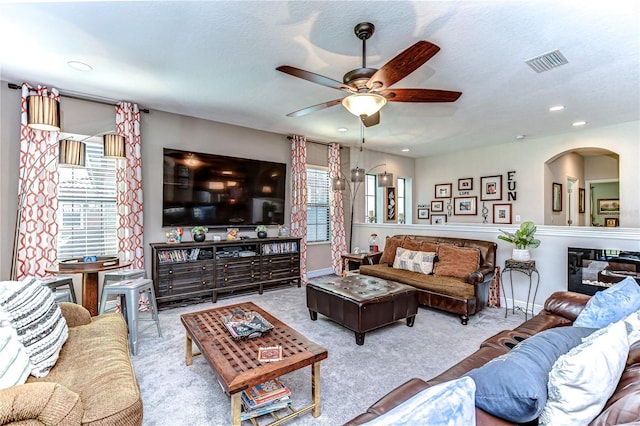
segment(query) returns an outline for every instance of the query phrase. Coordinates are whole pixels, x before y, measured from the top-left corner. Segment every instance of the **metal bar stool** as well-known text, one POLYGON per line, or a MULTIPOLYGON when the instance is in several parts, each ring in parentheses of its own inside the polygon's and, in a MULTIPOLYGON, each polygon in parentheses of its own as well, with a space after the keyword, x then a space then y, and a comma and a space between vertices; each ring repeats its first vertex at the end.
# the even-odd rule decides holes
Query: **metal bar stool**
POLYGON ((137 356, 138 338, 138 322, 145 321, 155 321, 159 336, 162 337, 159 321, 157 305, 155 297, 153 280, 144 278, 137 278, 137 279, 121 281, 111 284, 105 285, 103 288, 101 302, 100 300, 99 314, 103 314, 105 309, 107 296, 112 294, 124 296, 123 313, 127 322, 129 330, 129 342, 132 354, 137 356), (145 290, 149 297, 149 303, 151 310, 151 318, 139 318, 138 302, 139 298, 139 292, 145 290))
MULTIPOLYGON (((103 289, 111 282, 120 282, 126 280, 141 278, 146 278, 146 271, 143 269, 127 269, 129 270, 106 271, 103 275, 103 289)), ((117 305, 120 304, 119 296, 116 296, 116 298, 112 300, 108 300, 105 306, 105 311, 109 312, 114 311, 117 305)), ((101 299, 105 296, 103 291, 101 299)))
POLYGON ((73 284, 72 277, 68 276, 55 276, 51 277, 47 277, 40 280, 41 285, 49 287, 52 291, 54 295, 56 302, 63 301, 70 301, 73 303, 77 303, 76 297, 73 284), (60 287, 64 287, 68 287, 68 289, 57 289, 60 287))

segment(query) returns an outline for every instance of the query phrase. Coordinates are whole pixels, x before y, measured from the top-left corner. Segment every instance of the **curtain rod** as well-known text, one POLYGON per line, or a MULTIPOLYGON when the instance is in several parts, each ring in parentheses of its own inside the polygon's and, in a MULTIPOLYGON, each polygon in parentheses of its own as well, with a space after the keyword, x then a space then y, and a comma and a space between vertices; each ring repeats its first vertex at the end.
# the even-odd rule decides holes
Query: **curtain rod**
MULTIPOLYGON (((68 93, 58 90, 59 95, 67 98, 85 101, 89 101, 101 104, 115 106, 117 105, 119 101, 111 100, 103 100, 91 97, 87 95, 81 96, 68 93)), ((21 85, 19 85, 12 83, 8 83, 8 87, 11 89, 21 89, 21 85)), ((144 113, 148 113, 151 111, 146 108, 140 108, 139 106, 139 111, 144 113)))
MULTIPOLYGON (((325 146, 328 146, 333 143, 337 143, 339 145, 339 149, 342 149, 343 147, 342 145, 336 142, 324 142, 312 141, 307 139, 306 142, 325 146)), ((293 136, 287 136, 288 141, 293 139, 293 136)))

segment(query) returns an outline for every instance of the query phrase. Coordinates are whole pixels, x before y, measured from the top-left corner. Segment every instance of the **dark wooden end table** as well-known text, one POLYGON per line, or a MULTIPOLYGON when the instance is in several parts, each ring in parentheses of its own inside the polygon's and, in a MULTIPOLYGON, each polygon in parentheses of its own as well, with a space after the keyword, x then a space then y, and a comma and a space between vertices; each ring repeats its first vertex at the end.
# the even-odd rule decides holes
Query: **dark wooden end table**
POLYGON ((382 255, 382 252, 367 252, 365 253, 346 253, 341 255, 342 265, 342 276, 346 276, 349 270, 349 263, 352 262, 358 263, 360 265, 371 265, 377 263, 382 255))
POLYGON ((270 424, 278 425, 310 411, 314 417, 320 416, 320 362, 328 357, 328 351, 305 337, 278 319, 251 302, 237 304, 181 315, 181 320, 186 330, 186 365, 191 365, 193 356, 202 354, 213 369, 221 386, 231 397, 231 425, 241 425, 241 393, 248 388, 307 366, 311 366, 311 404, 299 409, 292 409, 290 413, 283 417, 276 417, 276 421, 270 424), (247 340, 234 340, 220 319, 238 309, 248 312, 253 311, 258 313, 275 327, 267 335, 247 340), (282 345, 284 360, 276 362, 261 363, 257 358, 258 347, 282 345), (200 349, 200 353, 193 354, 192 342, 200 349))

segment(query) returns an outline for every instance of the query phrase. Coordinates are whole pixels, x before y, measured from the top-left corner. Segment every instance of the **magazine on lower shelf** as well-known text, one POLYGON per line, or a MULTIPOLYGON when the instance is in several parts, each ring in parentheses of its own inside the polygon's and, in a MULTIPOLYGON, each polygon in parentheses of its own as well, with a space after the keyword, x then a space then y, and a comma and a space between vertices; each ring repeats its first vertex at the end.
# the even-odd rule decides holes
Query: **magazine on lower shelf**
POLYGON ((259 408, 269 403, 284 397, 288 397, 291 393, 290 389, 277 379, 273 379, 252 387, 242 392, 246 396, 248 408, 253 409, 259 408))
POLYGON ((242 401, 243 409, 241 413, 241 421, 247 420, 287 408, 291 406, 290 396, 285 396, 281 398, 275 400, 267 404, 257 408, 247 408, 248 398, 243 390, 242 397, 242 401))

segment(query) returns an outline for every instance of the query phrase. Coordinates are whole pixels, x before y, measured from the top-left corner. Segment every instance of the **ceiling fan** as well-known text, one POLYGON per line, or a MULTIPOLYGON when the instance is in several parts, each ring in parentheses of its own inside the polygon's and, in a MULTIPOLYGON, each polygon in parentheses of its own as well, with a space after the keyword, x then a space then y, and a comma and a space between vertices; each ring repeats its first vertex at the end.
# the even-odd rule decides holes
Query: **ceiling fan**
POLYGON ((363 42, 362 67, 350 71, 345 74, 342 82, 308 71, 286 65, 278 66, 277 70, 314 83, 346 92, 348 96, 315 105, 286 114, 293 117, 304 115, 340 104, 353 114, 359 116, 364 126, 369 127, 380 123, 380 109, 388 102, 415 102, 419 103, 452 102, 457 100, 461 96, 462 92, 431 89, 390 89, 391 86, 404 78, 422 65, 436 54, 441 48, 427 41, 419 41, 402 52, 378 69, 366 67, 366 40, 373 35, 375 28, 371 23, 364 22, 356 25, 354 29, 355 35, 363 42))

